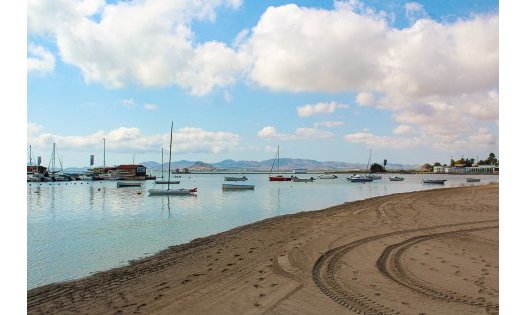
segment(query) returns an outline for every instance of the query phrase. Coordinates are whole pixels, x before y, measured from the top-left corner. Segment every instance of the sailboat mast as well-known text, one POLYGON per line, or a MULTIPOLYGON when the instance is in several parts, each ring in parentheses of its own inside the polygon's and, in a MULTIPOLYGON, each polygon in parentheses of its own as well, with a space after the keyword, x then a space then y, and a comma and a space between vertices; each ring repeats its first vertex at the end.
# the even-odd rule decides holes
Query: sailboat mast
POLYGON ((53 143, 52 159, 52 169, 53 171, 51 172, 54 172, 55 168, 55 143, 53 143))
POLYGON ((171 158, 172 144, 173 126, 173 120, 171 124, 170 142, 169 160, 168 171, 168 186, 167 190, 169 190, 170 186, 170 182, 171 164, 171 158))
POLYGON ((105 170, 105 138, 103 138, 103 166, 105 170))
POLYGON ((279 157, 279 144, 278 147, 277 156, 277 160, 278 164, 277 165, 278 175, 280 174, 279 167, 280 160, 279 157))
POLYGON ((161 178, 164 178, 164 174, 163 165, 164 164, 163 157, 164 157, 163 148, 161 148, 162 159, 160 160, 162 161, 161 164, 161 178))
POLYGON ((30 166, 32 166, 32 157, 31 144, 29 147, 29 154, 30 166))

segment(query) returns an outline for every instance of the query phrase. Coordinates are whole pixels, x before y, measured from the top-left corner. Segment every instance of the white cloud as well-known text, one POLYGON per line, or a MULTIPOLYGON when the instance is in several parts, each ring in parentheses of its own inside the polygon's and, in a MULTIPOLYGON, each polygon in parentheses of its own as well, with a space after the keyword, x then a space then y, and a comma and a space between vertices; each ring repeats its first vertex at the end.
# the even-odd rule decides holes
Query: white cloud
POLYGON ((359 106, 369 106, 374 104, 376 99, 375 98, 374 94, 366 92, 361 92, 357 94, 355 100, 359 106))
POLYGON ((123 99, 121 102, 122 105, 128 108, 129 108, 133 107, 135 103, 133 99, 123 99))
POLYGON ((390 148, 397 149, 415 147, 420 145, 423 143, 421 139, 417 138, 390 137, 388 136, 377 136, 368 132, 358 132, 356 133, 348 134, 343 137, 350 142, 364 144, 371 147, 390 148))
POLYGON ((323 127, 332 128, 342 126, 344 125, 344 122, 340 121, 322 121, 324 122, 320 122, 314 123, 314 127, 316 128, 323 127))
POLYGON ((417 2, 409 2, 404 5, 406 18, 412 23, 413 23, 418 19, 427 17, 427 13, 424 9, 423 5, 417 2))
POLYGON ((144 104, 144 109, 151 111, 157 110, 158 109, 158 105, 147 103, 148 104, 144 104))
POLYGON ((108 3, 103 1, 43 0, 31 0, 28 5, 28 29, 31 34, 52 34, 63 62, 70 64, 79 68, 87 82, 99 82, 109 87, 119 88, 131 83, 152 87, 176 85, 186 89, 195 95, 205 95, 216 87, 222 87, 232 84, 246 67, 247 59, 221 42, 209 42, 197 43, 190 28, 192 20, 205 20, 214 21, 216 7, 225 6, 236 9, 242 1, 184 1, 154 0, 108 3), (97 19, 91 17, 96 13, 99 14, 97 19))
POLYGON ((280 133, 275 127, 271 126, 266 126, 257 133, 258 137, 265 139, 291 140, 306 139, 314 139, 329 138, 335 136, 332 132, 321 130, 316 128, 312 128, 304 127, 297 128, 293 134, 280 133))
POLYGON ((296 108, 297 112, 297 114, 301 117, 305 117, 320 114, 326 114, 334 112, 337 109, 345 109, 349 108, 349 105, 341 104, 337 104, 336 102, 332 102, 330 103, 316 103, 318 104, 300 106, 296 108))
POLYGON ((396 135, 401 135, 406 134, 412 131, 412 128, 410 126, 406 125, 400 125, 393 129, 393 133, 396 135))
POLYGON ((32 44, 28 44, 28 48, 27 69, 28 73, 39 73, 43 74, 54 71, 55 66, 55 58, 53 54, 48 50, 44 47, 32 44))
MULTIPOLYGON (((65 151, 70 150, 84 150, 88 151, 98 149, 102 147, 102 139, 106 138, 106 150, 117 152, 158 152, 160 147, 165 147, 169 145, 170 137, 170 133, 146 135, 142 133, 140 129, 136 128, 122 127, 108 131, 98 131, 92 134, 80 136, 67 136, 48 133, 40 133, 41 126, 32 123, 28 123, 28 144, 30 144, 35 148, 42 150, 50 150, 54 141, 60 149, 65 151)), ((173 141, 175 154, 196 153, 220 153, 227 152, 237 147, 240 141, 240 136, 232 133, 221 131, 208 131, 198 128, 186 127, 174 132, 174 137, 173 141)))

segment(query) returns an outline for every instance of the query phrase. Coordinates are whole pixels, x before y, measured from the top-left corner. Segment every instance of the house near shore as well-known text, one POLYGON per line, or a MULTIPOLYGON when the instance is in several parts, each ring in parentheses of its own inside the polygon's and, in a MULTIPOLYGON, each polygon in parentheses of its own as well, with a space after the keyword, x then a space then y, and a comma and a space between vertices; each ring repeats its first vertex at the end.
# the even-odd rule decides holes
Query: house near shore
POLYGON ((110 167, 99 167, 91 169, 93 170, 94 178, 99 179, 145 179, 147 176, 146 171, 146 167, 142 165, 128 164, 121 165, 110 167))

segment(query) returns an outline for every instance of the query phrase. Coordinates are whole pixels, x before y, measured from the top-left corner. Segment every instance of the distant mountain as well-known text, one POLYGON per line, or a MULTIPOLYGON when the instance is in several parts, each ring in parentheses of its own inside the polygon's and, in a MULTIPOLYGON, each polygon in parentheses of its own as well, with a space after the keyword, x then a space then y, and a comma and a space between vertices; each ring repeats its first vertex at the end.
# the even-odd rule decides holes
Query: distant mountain
MULTIPOLYGON (((222 170, 224 171, 233 170, 269 171, 275 161, 272 159, 261 161, 248 161, 244 160, 238 161, 228 159, 223 161, 215 163, 207 163, 200 161, 192 161, 184 160, 176 161, 171 163, 171 169, 178 169, 187 168, 194 171, 207 171, 222 170)), ((335 170, 343 170, 366 169, 368 165, 361 163, 353 163, 333 161, 327 161, 323 162, 314 160, 306 159, 280 158, 280 170, 306 169, 314 171, 335 170)), ((387 170, 402 170, 419 169, 421 165, 387 164, 387 170)), ((161 164, 154 161, 147 161, 140 163, 151 170, 161 170, 161 164)), ((71 167, 63 170, 72 173, 86 171, 88 168, 71 167)), ((163 168, 168 170, 168 163, 164 163, 163 168)), ((273 165, 276 169, 277 164, 273 165)))
MULTIPOLYGON (((244 160, 238 161, 228 159, 223 161, 215 163, 207 163, 200 161, 189 161, 185 160, 172 162, 171 168, 188 168, 191 170, 201 171, 224 170, 244 170, 265 171, 270 170, 275 160, 271 159, 262 161, 248 161, 244 160)), ((306 169, 315 171, 328 170, 342 170, 365 169, 368 165, 361 163, 352 163, 333 161, 327 161, 323 162, 309 159, 280 158, 280 170, 306 169)), ((392 164, 388 164, 386 169, 415 169, 420 167, 415 165, 392 164)), ((141 163, 149 169, 161 169, 160 163, 150 161, 141 163)), ((168 163, 165 163, 163 167, 166 169, 168 168, 168 163)), ((273 166, 277 169, 277 163, 273 166)))

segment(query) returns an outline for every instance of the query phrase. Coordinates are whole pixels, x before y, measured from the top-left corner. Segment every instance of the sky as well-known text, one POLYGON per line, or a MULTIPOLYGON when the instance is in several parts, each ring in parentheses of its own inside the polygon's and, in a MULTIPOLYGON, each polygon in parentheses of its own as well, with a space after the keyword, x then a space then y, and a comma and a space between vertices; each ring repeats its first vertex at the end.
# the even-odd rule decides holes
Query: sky
POLYGON ((174 121, 173 160, 196 160, 218 162, 225 159, 244 160, 272 160, 279 144, 281 157, 367 163, 370 148, 373 160, 405 164, 448 163, 451 157, 486 158, 491 151, 499 157, 499 1, 249 1, 235 0, 193 1, 153 0, 134 1, 72 0, 29 0, 27 6, 27 146, 31 145, 33 159, 42 155, 42 165, 48 166, 54 141, 65 168, 89 166, 89 155, 95 154, 95 165, 102 165, 103 139, 106 139, 106 165, 147 161, 161 161, 161 148, 169 149, 170 125, 174 121))

